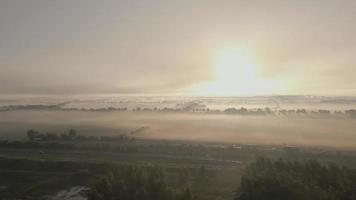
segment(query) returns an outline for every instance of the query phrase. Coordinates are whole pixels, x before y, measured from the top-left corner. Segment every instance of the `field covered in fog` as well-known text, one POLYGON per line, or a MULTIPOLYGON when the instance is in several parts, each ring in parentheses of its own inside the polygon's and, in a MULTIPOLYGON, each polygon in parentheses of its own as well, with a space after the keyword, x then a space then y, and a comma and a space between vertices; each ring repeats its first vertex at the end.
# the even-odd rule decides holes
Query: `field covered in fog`
POLYGON ((272 116, 267 115, 259 116, 248 116, 220 114, 178 113, 142 112, 94 112, 72 111, 53 111, 17 110, 19 111, 1 112, 0 117, 0 125, 1 129, 0 136, 3 139, 18 139, 25 138, 27 129, 34 129, 44 132, 52 132, 59 133, 64 132, 70 128, 74 128, 81 134, 96 136, 105 135, 127 134, 131 131, 146 125, 147 129, 135 135, 136 138, 172 140, 202 141, 213 142, 222 142, 240 144, 269 144, 318 146, 341 147, 356 148, 356 119, 312 118, 294 116, 290 117, 272 116))

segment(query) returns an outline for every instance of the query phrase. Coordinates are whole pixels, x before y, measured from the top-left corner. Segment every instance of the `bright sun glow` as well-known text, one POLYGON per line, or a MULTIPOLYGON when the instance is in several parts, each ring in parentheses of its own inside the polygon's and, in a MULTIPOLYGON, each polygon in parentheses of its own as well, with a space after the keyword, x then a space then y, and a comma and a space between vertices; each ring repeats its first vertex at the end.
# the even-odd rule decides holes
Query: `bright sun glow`
POLYGON ((194 92, 207 95, 244 95, 261 94, 265 93, 272 92, 273 86, 271 82, 259 78, 259 71, 258 71, 260 67, 257 59, 249 51, 240 49, 225 49, 223 52, 217 53, 215 57, 212 62, 214 74, 214 80, 207 83, 201 85, 196 88, 194 92))
POLYGON ((244 52, 240 50, 231 50, 222 53, 218 55, 214 63, 214 69, 216 77, 219 81, 235 83, 237 81, 242 83, 250 81, 256 74, 256 68, 257 64, 255 59, 251 56, 244 52))

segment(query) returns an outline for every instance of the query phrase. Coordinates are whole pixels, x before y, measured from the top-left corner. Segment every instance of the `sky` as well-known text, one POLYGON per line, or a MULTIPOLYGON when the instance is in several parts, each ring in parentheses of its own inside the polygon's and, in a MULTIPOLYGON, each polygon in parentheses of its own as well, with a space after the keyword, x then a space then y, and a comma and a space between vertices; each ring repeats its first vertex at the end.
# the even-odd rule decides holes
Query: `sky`
POLYGON ((63 0, 59 1, 37 0, 0 0, 0 94, 61 94, 140 93, 179 93, 211 95, 289 94, 342 95, 356 95, 356 0, 262 0, 258 1, 218 0, 126 0, 63 0))

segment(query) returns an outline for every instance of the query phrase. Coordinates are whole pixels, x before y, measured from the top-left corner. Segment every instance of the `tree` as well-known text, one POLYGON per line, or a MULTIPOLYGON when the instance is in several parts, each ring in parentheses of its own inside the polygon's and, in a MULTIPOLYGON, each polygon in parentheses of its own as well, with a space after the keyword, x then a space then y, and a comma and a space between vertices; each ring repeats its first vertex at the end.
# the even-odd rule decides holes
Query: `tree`
POLYGON ((68 134, 69 138, 73 140, 74 139, 77 137, 77 131, 74 129, 70 129, 68 134))
POLYGON ((31 129, 27 131, 27 135, 29 140, 31 141, 35 140, 35 138, 40 134, 38 132, 32 129, 31 129))
POLYGON ((101 178, 90 191, 88 194, 89 199, 98 200, 109 200, 113 199, 112 195, 113 191, 113 187, 112 183, 113 181, 112 179, 113 177, 109 175, 109 176, 101 178))

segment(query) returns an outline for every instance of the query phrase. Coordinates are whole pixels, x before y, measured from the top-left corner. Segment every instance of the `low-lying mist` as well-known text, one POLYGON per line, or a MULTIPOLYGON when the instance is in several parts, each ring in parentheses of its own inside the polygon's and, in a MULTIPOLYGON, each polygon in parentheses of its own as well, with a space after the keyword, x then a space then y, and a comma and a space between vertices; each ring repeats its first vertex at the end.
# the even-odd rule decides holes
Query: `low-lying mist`
POLYGON ((144 126, 149 127, 144 131, 139 133, 134 137, 139 138, 171 140, 178 140, 197 141, 254 144, 279 144, 298 145, 339 147, 356 148, 356 123, 355 119, 311 118, 299 117, 257 116, 249 116, 218 114, 163 113, 151 112, 92 112, 70 111, 13 111, 0 113, 0 139, 25 139, 27 129, 35 129, 44 132, 49 132, 60 133, 72 128, 83 134, 92 135, 111 135, 127 133, 131 130, 144 126))

